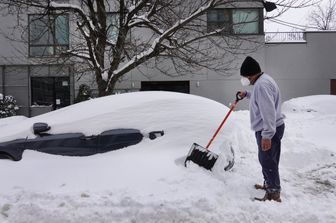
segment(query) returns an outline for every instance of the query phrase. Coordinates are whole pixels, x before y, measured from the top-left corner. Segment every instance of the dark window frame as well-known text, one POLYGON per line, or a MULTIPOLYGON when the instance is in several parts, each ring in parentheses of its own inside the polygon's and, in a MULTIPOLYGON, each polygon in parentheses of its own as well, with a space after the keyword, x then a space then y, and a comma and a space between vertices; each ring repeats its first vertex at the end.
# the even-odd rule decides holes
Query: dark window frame
MULTIPOLYGON (((59 55, 63 52, 61 51, 69 50, 70 44, 70 31, 69 16, 68 14, 60 13, 55 13, 53 14, 28 14, 28 57, 33 57, 31 58, 40 57, 54 57, 59 55), (52 27, 53 30, 51 32, 53 40, 53 43, 49 44, 38 44, 32 43, 31 30, 31 18, 36 17, 38 16, 40 17, 35 20, 41 19, 48 18, 48 21, 51 21, 50 17, 54 17, 52 19, 53 20, 52 27), (56 25, 55 21, 58 16, 64 16, 66 19, 66 28, 68 33, 67 34, 66 44, 60 44, 55 42, 56 38, 56 25), (33 55, 31 52, 32 47, 44 47, 46 52, 48 47, 52 47, 53 53, 49 54, 33 55), (62 50, 58 50, 62 48, 64 47, 64 49, 62 50)), ((49 27, 46 29, 50 29, 49 27)))
POLYGON ((71 104, 70 81, 70 76, 33 76, 30 78, 31 94, 31 103, 30 101, 31 106, 51 106, 55 110, 67 106, 71 104), (68 83, 67 87, 67 91, 62 90, 58 84, 62 81, 67 81, 68 83), (62 99, 58 105, 57 99, 62 99), (47 94, 48 91, 51 94, 47 94), (44 100, 38 100, 42 98, 44 100), (39 101, 36 103, 35 105, 35 101, 39 101))
POLYGON ((211 11, 217 11, 217 16, 219 15, 218 12, 223 11, 227 11, 229 15, 229 19, 227 24, 229 28, 223 32, 217 34, 220 35, 226 34, 229 35, 240 35, 244 36, 259 35, 264 35, 264 31, 263 14, 263 9, 261 8, 214 8, 216 9, 211 9, 206 13, 207 19, 207 33, 212 32, 216 30, 212 27, 214 26, 221 27, 224 23, 220 21, 213 21, 209 22, 209 18, 208 13, 211 11), (233 20, 233 11, 236 10, 256 10, 258 13, 258 32, 256 33, 235 33, 234 30, 233 25, 234 27, 233 20), (211 24, 213 25, 209 25, 209 23, 211 24))

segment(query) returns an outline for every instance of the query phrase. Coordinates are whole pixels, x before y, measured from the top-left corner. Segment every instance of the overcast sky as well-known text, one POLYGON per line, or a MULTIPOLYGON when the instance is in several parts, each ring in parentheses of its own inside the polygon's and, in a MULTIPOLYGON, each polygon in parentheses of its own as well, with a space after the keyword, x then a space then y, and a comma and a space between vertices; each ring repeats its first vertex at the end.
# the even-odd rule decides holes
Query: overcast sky
MULTIPOLYGON (((299 24, 297 25, 305 26, 309 26, 308 19, 309 15, 312 11, 315 8, 311 6, 311 7, 296 9, 290 9, 279 17, 276 18, 276 19, 284 21, 288 23, 299 24)), ((278 23, 272 22, 268 20, 268 21, 265 22, 265 32, 277 32, 296 31, 300 31, 299 29, 295 29, 289 25, 290 26, 281 25, 278 23)), ((327 0, 322 0, 320 4, 325 5, 329 1, 327 0)), ((272 0, 268 0, 271 1, 272 3, 272 0)))

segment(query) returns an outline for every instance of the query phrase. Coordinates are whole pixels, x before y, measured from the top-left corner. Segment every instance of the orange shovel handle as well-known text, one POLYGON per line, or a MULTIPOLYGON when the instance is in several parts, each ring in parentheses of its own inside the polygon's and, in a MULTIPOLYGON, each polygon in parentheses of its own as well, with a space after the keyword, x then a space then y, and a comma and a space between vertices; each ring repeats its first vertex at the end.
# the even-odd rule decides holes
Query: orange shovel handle
POLYGON ((239 92, 237 92, 236 97, 236 99, 234 103, 231 107, 229 111, 226 115, 225 117, 215 132, 211 139, 208 143, 206 147, 206 149, 208 149, 214 139, 222 127, 229 116, 239 101, 240 100, 244 99, 239 96, 239 92))

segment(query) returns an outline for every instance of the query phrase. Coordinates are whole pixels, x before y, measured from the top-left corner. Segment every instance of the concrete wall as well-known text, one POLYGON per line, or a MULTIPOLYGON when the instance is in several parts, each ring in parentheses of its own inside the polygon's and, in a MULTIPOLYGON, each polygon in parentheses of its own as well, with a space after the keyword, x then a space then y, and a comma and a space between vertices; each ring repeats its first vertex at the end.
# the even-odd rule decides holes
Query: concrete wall
MULTIPOLYGON (((140 89, 141 85, 141 81, 190 81, 190 93, 193 94, 209 98, 221 103, 228 105, 235 100, 235 93, 241 89, 246 89, 241 86, 240 81, 240 73, 239 69, 242 62, 245 59, 246 55, 250 55, 257 59, 263 68, 265 65, 265 59, 264 35, 255 35, 253 36, 248 36, 252 39, 242 41, 242 45, 244 49, 250 49, 239 53, 235 55, 229 54, 223 59, 222 63, 229 62, 233 59, 233 61, 228 66, 228 71, 223 74, 207 69, 201 69, 194 73, 182 76, 172 77, 163 74, 159 71, 155 69, 151 69, 140 66, 141 72, 135 69, 126 76, 123 81, 117 84, 116 89, 127 89, 130 91, 136 91, 140 89)), ((241 102, 237 107, 237 109, 247 108, 247 102, 241 102)), ((171 66, 168 62, 164 65, 171 66)))
POLYGON ((30 95, 28 91, 30 82, 29 81, 29 76, 28 67, 26 66, 7 66, 3 69, 4 71, 4 79, 3 86, 5 90, 5 94, 14 96, 17 102, 17 104, 20 108, 18 112, 18 114, 23 115, 28 115, 29 113, 29 103, 30 95))
MULTIPOLYGON (((277 81, 282 93, 282 100, 285 101, 295 97, 319 94, 330 94, 330 83, 331 79, 336 79, 336 65, 335 61, 336 37, 336 32, 305 32, 306 42, 284 42, 268 43, 264 44, 255 52, 242 55, 235 61, 238 66, 225 76, 220 75, 215 72, 207 70, 202 70, 197 74, 192 74, 185 76, 174 78, 165 76, 154 70, 145 70, 146 76, 142 75, 135 70, 131 72, 126 79, 117 86, 122 89, 130 89, 130 91, 139 90, 142 81, 159 81, 190 80, 190 93, 206 97, 227 105, 234 100, 234 95, 237 90, 242 89, 251 89, 251 87, 243 88, 240 83, 239 67, 246 55, 250 55, 257 59, 263 71, 271 75, 277 81)), ((244 109, 248 108, 247 101, 238 103, 237 109, 244 109)))
POLYGON ((336 78, 336 65, 335 60, 336 38, 336 32, 306 32, 306 43, 274 43, 265 45, 265 65, 264 70, 276 79, 282 91, 283 100, 287 100, 291 98, 316 94, 330 94, 330 80, 336 78))
POLYGON ((10 95, 14 96, 16 100, 19 107, 17 114, 20 115, 29 116, 27 117, 38 115, 52 110, 51 106, 31 106, 31 77, 47 77, 70 76, 70 100, 72 104, 75 96, 74 83, 74 78, 71 72, 71 67, 66 66, 50 65, 12 65, 2 66, 0 64, 0 92, 6 95, 10 95))

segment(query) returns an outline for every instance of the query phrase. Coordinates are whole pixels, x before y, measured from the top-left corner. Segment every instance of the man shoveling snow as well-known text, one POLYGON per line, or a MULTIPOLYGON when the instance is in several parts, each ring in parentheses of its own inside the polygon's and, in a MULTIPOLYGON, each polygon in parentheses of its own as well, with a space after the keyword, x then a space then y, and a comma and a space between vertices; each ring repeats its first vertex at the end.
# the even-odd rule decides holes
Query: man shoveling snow
POLYGON ((253 85, 253 91, 240 91, 240 97, 242 98, 246 97, 251 100, 249 104, 251 127, 253 131, 255 131, 256 140, 258 145, 258 155, 259 161, 262 167, 262 171, 264 179, 264 185, 255 184, 255 189, 262 189, 266 191, 264 198, 254 198, 259 201, 274 200, 281 203, 280 192, 281 190, 279 172, 278 168, 279 164, 281 149, 281 140, 283 136, 285 127, 284 122, 284 116, 281 112, 281 100, 279 88, 274 80, 268 75, 262 72, 258 63, 258 62, 251 57, 247 57, 242 64, 240 72, 242 77, 241 81, 243 86, 253 85))

